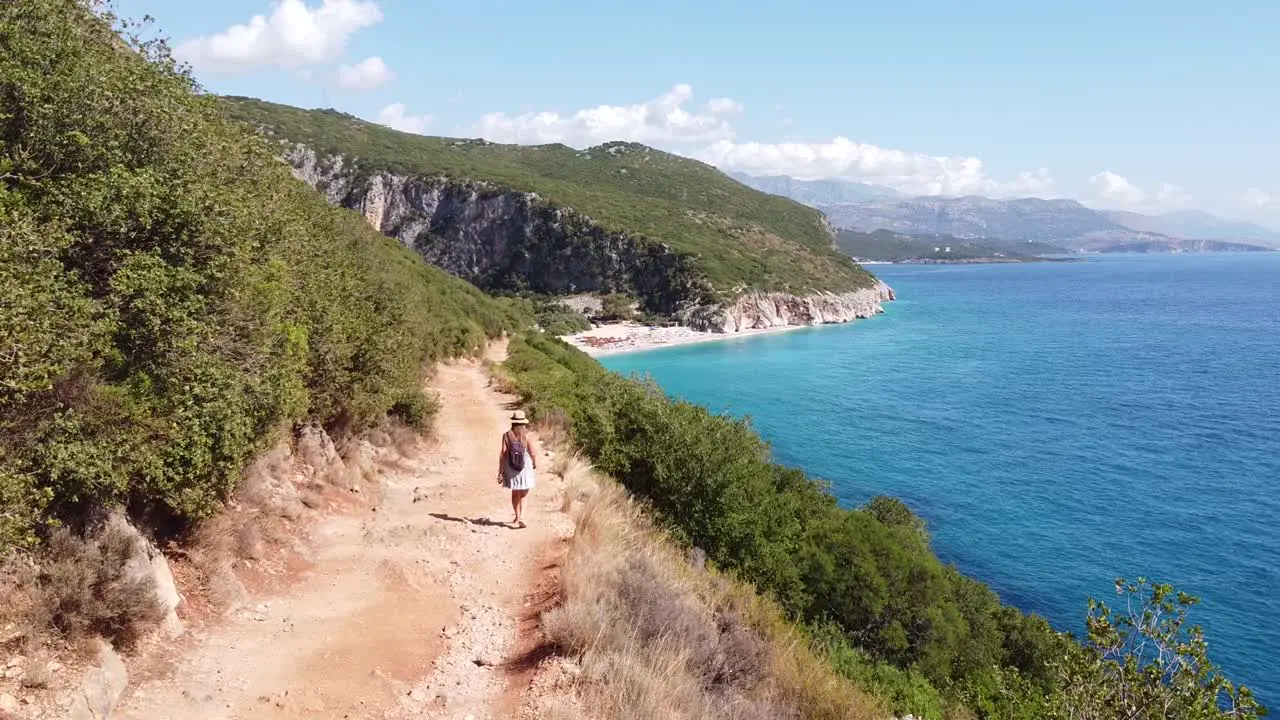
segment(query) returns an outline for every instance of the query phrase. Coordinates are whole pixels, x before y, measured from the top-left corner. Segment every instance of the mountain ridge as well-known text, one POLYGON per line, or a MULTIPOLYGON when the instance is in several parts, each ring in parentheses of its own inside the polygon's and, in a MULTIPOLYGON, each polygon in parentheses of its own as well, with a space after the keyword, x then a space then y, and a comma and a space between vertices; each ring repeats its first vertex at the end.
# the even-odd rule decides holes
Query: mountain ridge
POLYGON ((1246 242, 1280 249, 1280 233, 1252 222, 1226 219, 1198 210, 1184 210, 1156 215, 1150 215, 1127 211, 1107 211, 1103 213, 1118 224, 1133 230, 1155 232, 1177 238, 1246 242))
MULTIPOLYGON (((748 188, 709 165, 632 142, 610 142, 580 151, 563 145, 522 146, 492 143, 483 140, 431 137, 403 133, 332 110, 307 110, 249 98, 225 97, 218 99, 229 116, 256 126, 287 147, 306 146, 322 159, 343 158, 348 178, 358 183, 377 174, 416 179, 443 178, 474 186, 477 192, 526 194, 526 199, 551 209, 569 211, 612 233, 625 234, 652 247, 664 246, 700 272, 716 294, 731 294, 747 289, 801 293, 813 291, 850 291, 874 286, 873 277, 835 249, 834 234, 821 212, 795 201, 748 188)), ((536 285, 539 277, 523 278, 536 285)))

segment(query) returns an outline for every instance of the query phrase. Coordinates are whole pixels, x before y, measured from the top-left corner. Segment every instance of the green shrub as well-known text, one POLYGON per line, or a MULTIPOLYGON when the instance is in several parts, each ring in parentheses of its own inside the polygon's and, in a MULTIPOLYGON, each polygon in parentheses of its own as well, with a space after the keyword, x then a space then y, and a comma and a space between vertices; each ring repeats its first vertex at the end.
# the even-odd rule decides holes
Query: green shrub
POLYGON ((543 300, 533 303, 534 318, 538 326, 547 334, 553 336, 563 336, 587 330, 592 327, 591 323, 585 315, 558 302, 543 300))
POLYGON ((432 421, 439 409, 438 402, 421 391, 410 391, 403 394, 396 400, 388 411, 389 415, 399 420, 407 426, 420 432, 424 432, 430 429, 432 421))
POLYGON ((630 320, 635 316, 636 312, 634 307, 635 301, 623 294, 614 293, 604 296, 602 300, 602 306, 600 314, 601 319, 613 321, 621 321, 630 320))
POLYGON ((945 717, 947 704, 941 692, 917 671, 901 669, 885 662, 872 659, 866 652, 854 648, 840 628, 833 623, 811 625, 809 632, 815 647, 837 673, 855 682, 858 686, 887 701, 891 709, 900 716, 909 714, 919 718, 939 719, 945 717))

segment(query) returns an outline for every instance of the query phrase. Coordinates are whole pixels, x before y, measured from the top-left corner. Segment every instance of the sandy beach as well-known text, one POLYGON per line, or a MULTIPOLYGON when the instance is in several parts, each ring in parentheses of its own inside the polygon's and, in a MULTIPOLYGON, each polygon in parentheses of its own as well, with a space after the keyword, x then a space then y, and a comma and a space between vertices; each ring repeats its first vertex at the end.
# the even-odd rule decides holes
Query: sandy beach
POLYGON ((561 337, 567 342, 594 357, 599 357, 707 342, 730 340, 766 334, 772 334, 809 327, 805 325, 794 325, 742 331, 731 333, 717 333, 694 330, 683 326, 656 327, 630 323, 616 323, 594 327, 589 330, 561 337))

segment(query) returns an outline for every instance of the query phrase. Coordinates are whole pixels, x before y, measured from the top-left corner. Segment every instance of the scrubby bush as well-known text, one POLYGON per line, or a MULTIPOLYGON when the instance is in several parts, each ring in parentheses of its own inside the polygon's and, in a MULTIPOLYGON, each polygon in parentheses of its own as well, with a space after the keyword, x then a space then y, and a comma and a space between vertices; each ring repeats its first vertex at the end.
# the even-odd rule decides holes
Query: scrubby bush
POLYGON ((126 565, 138 550, 136 536, 111 523, 95 539, 82 539, 63 528, 53 533, 41 555, 41 563, 35 577, 33 598, 23 618, 30 629, 37 634, 49 628, 55 630, 69 640, 103 637, 117 647, 129 649, 163 616, 150 575, 132 577, 126 565))
POLYGON ((725 720, 753 718, 881 718, 887 715, 877 701, 828 668, 811 651, 797 644, 796 633, 781 620, 776 607, 718 573, 694 571, 672 545, 654 531, 646 514, 613 482, 596 476, 590 497, 577 513, 577 526, 563 567, 560 602, 542 616, 544 631, 561 652, 579 659, 582 670, 574 684, 591 717, 610 719, 691 717, 725 720))
POLYGON ((209 514, 236 483, 243 465, 276 427, 314 419, 332 428, 357 428, 377 421, 391 407, 422 416, 422 404, 405 400, 416 391, 423 362, 478 350, 487 339, 519 323, 511 303, 494 301, 379 235, 354 213, 335 209, 291 176, 253 129, 234 123, 171 61, 164 43, 118 36, 112 18, 77 0, 28 0, 0 4, 0 544, 0 548, 27 543, 40 533, 48 516, 70 518, 98 504, 122 504, 178 526, 209 514))
POLYGON ((631 320, 636 314, 635 301, 626 295, 616 293, 605 295, 602 299, 602 305, 599 315, 602 320, 619 321, 631 320))
POLYGON ((397 398, 388 411, 389 415, 399 420, 409 427, 420 432, 424 432, 428 430, 439 408, 437 401, 417 389, 407 391, 397 398))
POLYGON ((553 336, 563 336, 591 329, 591 323, 585 315, 560 303, 546 300, 533 302, 534 318, 538 326, 547 334, 553 336))

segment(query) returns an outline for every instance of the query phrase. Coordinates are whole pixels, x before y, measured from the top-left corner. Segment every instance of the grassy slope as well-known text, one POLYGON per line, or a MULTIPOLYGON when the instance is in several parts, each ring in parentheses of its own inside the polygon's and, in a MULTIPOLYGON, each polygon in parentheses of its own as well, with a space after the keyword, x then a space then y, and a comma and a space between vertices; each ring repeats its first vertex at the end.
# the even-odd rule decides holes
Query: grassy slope
POLYGON ((269 129, 277 136, 307 145, 322 153, 357 157, 364 168, 489 182, 517 191, 531 191, 554 203, 574 207, 610 229, 636 231, 698 258, 699 267, 720 290, 742 286, 797 291, 812 289, 848 290, 871 285, 872 276, 831 247, 819 212, 793 201, 752 190, 707 165, 632 143, 612 143, 580 152, 563 145, 519 146, 405 134, 330 110, 306 110, 244 98, 222 98, 230 116, 269 129))
MULTIPOLYGON (((611 479, 601 476, 586 461, 563 446, 553 471, 566 479, 564 510, 574 513, 576 528, 561 572, 561 602, 542 616, 543 628, 559 653, 582 667, 571 687, 578 703, 557 694, 543 699, 536 716, 576 720, 588 717, 604 720, 631 720, 639 717, 732 720, 743 718, 810 718, 816 720, 873 720, 890 717, 889 703, 836 673, 817 648, 787 622, 777 606, 761 598, 752 587, 709 568, 696 569, 653 523, 647 512, 611 479)), ((555 437, 554 428, 543 427, 544 437, 555 437)))

